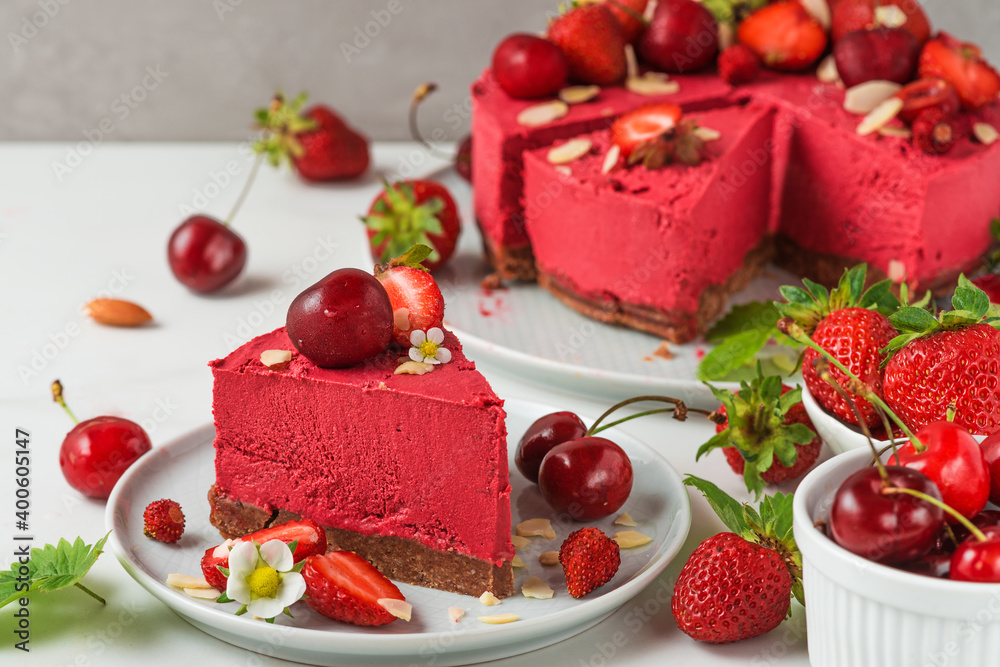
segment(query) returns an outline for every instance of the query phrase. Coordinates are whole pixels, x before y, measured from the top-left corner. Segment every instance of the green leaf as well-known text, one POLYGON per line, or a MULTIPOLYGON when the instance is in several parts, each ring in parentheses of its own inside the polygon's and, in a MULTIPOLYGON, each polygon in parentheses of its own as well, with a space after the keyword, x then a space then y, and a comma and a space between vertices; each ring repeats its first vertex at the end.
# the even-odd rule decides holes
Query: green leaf
POLYGON ((724 448, 730 446, 728 429, 715 435, 698 449, 696 456, 696 461, 706 454, 716 449, 724 448))
POLYGON ((819 303, 827 303, 830 298, 829 292, 825 286, 805 278, 802 281, 806 288, 814 297, 819 303))
POLYGON ((816 299, 808 292, 796 286, 784 285, 778 289, 784 299, 792 304, 796 304, 806 306, 812 306, 816 305, 816 299))
POLYGON ((1000 241, 1000 218, 995 218, 991 220, 990 227, 990 232, 992 237, 996 240, 1000 241))
POLYGON ((232 602, 233 600, 229 598, 227 592, 222 592, 222 593, 216 600, 217 603, 225 603, 232 602))
POLYGON ((749 331, 771 331, 775 326, 780 316, 772 301, 765 302, 754 302, 733 306, 730 311, 715 323, 705 335, 705 339, 710 342, 717 342, 731 336, 749 331))
POLYGON ((936 326, 937 322, 931 313, 921 308, 909 306, 900 308, 898 311, 889 317, 890 322, 895 326, 897 330, 913 332, 923 332, 936 326))
POLYGON ((9 570, 0 572, 0 608, 19 598, 39 591, 48 592, 72 586, 77 586, 103 552, 103 548, 111 532, 92 545, 88 545, 79 537, 71 544, 63 538, 55 545, 48 544, 43 547, 31 549, 29 558, 27 580, 19 582, 21 563, 15 561, 9 570), (18 590, 18 585, 29 584, 28 590, 18 590))
POLYGON ((743 517, 743 509, 741 504, 724 492, 711 482, 688 474, 683 481, 685 485, 694 487, 699 490, 722 521, 732 532, 741 535, 747 531, 748 527, 743 517))
POLYGON ((724 379, 734 371, 752 362, 755 356, 766 344, 771 337, 777 333, 776 328, 769 331, 752 330, 732 335, 727 338, 706 354, 699 364, 697 371, 697 377, 702 380, 711 380, 715 381, 724 379))
POLYGON ((860 264, 846 271, 840 282, 838 290, 849 303, 859 296, 863 294, 867 268, 866 264, 860 264))
POLYGON ((802 402, 802 388, 797 386, 779 397, 779 407, 780 411, 784 416, 793 406, 802 402))
POLYGON ((954 310, 967 311, 977 320, 981 319, 987 312, 990 306, 989 298, 985 292, 973 284, 963 274, 959 276, 958 285, 952 299, 952 306, 954 310))
POLYGON ((891 292, 892 281, 887 279, 874 284, 865 291, 859 302, 859 306, 863 308, 873 308, 889 316, 900 307, 900 300, 891 292))
POLYGON ((774 536, 783 541, 792 536, 793 526, 793 504, 794 498, 792 494, 775 493, 764 497, 760 504, 760 513, 765 524, 769 524, 774 536))

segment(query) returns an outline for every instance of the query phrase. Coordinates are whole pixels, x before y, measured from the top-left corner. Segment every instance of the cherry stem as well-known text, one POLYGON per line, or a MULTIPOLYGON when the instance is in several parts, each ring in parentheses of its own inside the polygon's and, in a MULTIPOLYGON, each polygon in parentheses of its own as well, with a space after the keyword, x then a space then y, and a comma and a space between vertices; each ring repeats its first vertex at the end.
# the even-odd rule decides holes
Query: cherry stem
POLYGON ((860 395, 872 404, 885 412, 913 443, 915 448, 920 453, 927 449, 921 442, 880 397, 876 394, 859 378, 829 352, 815 343, 804 331, 793 318, 787 317, 778 321, 778 329, 801 344, 812 349, 821 355, 858 385, 859 392, 851 388, 852 392, 860 395))
POLYGON ((873 461, 884 483, 888 483, 888 473, 881 459, 881 453, 875 447, 871 433, 856 404, 855 401, 851 400, 845 389, 833 378, 829 371, 829 366, 825 364, 818 369, 820 378, 829 383, 848 404, 854 412, 860 427, 873 453, 873 461))
POLYGON ((99 601, 102 605, 106 605, 106 600, 91 590, 84 586, 80 583, 76 583, 75 586, 95 599, 99 601))
POLYGON ((883 493, 890 494, 907 494, 918 498, 938 507, 954 518, 966 528, 979 542, 983 542, 987 541, 987 537, 979 528, 963 515, 943 502, 927 494, 917 490, 903 487, 894 487, 890 486, 883 489, 883 493))
POLYGON ((228 227, 231 223, 240 209, 248 194, 259 170, 260 166, 263 161, 263 153, 257 153, 254 163, 241 192, 231 211, 222 224, 228 227))
POLYGON ((669 397, 653 395, 645 395, 627 399, 614 405, 603 413, 585 433, 586 438, 604 429, 599 427, 606 418, 619 409, 634 403, 648 401, 670 403, 676 407, 672 408, 657 410, 636 414, 609 424, 605 428, 609 428, 614 425, 637 417, 664 412, 673 412, 674 419, 681 421, 686 420, 688 412, 693 412, 705 415, 710 418, 716 413, 699 409, 687 407, 683 401, 669 397))
POLYGON ((676 408, 663 408, 637 413, 603 425, 597 428, 592 428, 587 434, 588 436, 595 435, 603 431, 614 427, 628 421, 641 417, 650 415, 670 412, 674 412, 676 408))
POLYGON ((63 388, 60 381, 57 379, 51 384, 51 390, 54 401, 60 404, 74 422, 75 424, 79 424, 79 420, 75 416, 69 408, 63 397, 63 388))
POLYGON ((422 101, 437 89, 437 84, 431 82, 427 82, 419 85, 415 91, 411 100, 408 118, 411 136, 422 145, 433 155, 437 157, 449 160, 453 160, 455 156, 442 151, 430 143, 422 134, 419 129, 417 121, 417 111, 419 106, 422 101))

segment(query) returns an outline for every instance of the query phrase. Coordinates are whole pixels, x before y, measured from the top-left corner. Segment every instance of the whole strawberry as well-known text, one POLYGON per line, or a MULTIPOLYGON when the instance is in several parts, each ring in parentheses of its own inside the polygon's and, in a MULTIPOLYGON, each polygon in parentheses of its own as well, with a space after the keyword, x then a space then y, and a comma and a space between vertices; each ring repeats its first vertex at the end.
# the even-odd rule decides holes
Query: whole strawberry
POLYGON ((573 598, 581 598, 611 580, 618 570, 621 562, 619 545, 599 529, 592 527, 586 527, 570 533, 559 549, 559 561, 563 568, 567 584, 567 590, 573 598))
POLYGON ((617 20, 626 43, 634 43, 646 28, 647 23, 644 17, 648 4, 648 0, 605 0, 605 4, 617 20))
POLYGON ((778 376, 763 377, 758 363, 757 376, 749 383, 744 381, 737 393, 710 387, 714 395, 722 404, 718 412, 726 421, 716 424, 716 435, 699 449, 697 458, 717 448, 722 448, 730 467, 745 479, 747 488, 760 497, 765 483, 778 483, 799 477, 816 462, 823 444, 817 435, 801 401, 801 390, 784 386, 778 376))
MULTIPOLYGON (((867 265, 859 265, 846 272, 835 289, 831 291, 807 279, 803 280, 806 289, 785 285, 780 290, 788 303, 775 305, 783 315, 795 319, 817 345, 829 352, 881 397, 881 377, 880 366, 885 357, 881 351, 895 337, 896 331, 885 314, 898 308, 898 300, 889 292, 890 280, 881 281, 864 292, 867 265)), ((842 420, 858 426, 858 418, 850 404, 842 398, 833 386, 821 378, 814 364, 820 353, 808 348, 803 357, 802 373, 805 384, 815 399, 842 420)), ((882 424, 878 414, 866 400, 854 394, 848 394, 868 426, 882 424)), ((829 373, 843 387, 848 379, 839 369, 832 367, 829 373)))
POLYGON ((456 203, 446 187, 435 181, 421 180, 407 180, 385 185, 385 190, 376 197, 362 221, 368 228, 368 234, 373 256, 381 263, 402 255, 415 245, 420 244, 431 247, 432 252, 423 264, 428 270, 433 271, 445 265, 454 252, 461 229, 461 224, 456 203))
POLYGON ((980 48, 974 44, 962 42, 944 32, 940 32, 936 37, 925 44, 919 58, 918 73, 921 78, 942 78, 954 85, 963 106, 967 109, 976 109, 995 102, 1000 91, 1000 74, 984 59, 980 48))
POLYGON ((385 289, 393 309, 393 339, 402 346, 410 346, 410 333, 418 329, 425 332, 434 327, 442 327, 444 308, 444 299, 434 278, 421 263, 432 252, 428 246, 418 244, 399 257, 375 268, 375 276, 385 289))
POLYGON ((619 22, 605 4, 586 4, 572 7, 564 14, 553 21, 548 28, 548 39, 561 48, 568 63, 571 78, 582 83, 601 85, 615 84, 625 78, 627 68, 625 50, 626 41, 619 22))
POLYGON ((144 521, 144 527, 143 532, 145 536, 155 540, 167 543, 174 543, 178 541, 183 533, 185 525, 185 518, 180 506, 177 502, 167 499, 162 499, 150 503, 146 508, 143 515, 144 521))
POLYGON ((826 29, 796 0, 780 0, 754 12, 740 23, 737 32, 738 41, 755 52, 765 66, 780 71, 801 71, 814 64, 826 50, 828 40, 826 29))
POLYGON ((961 275, 952 302, 953 310, 940 313, 936 318, 923 308, 903 307, 889 319, 901 333, 889 346, 891 356, 885 366, 883 388, 886 404, 914 431, 933 422, 946 420, 949 406, 955 408, 954 422, 975 434, 987 435, 1000 428, 1000 392, 997 388, 1000 360, 1000 321, 990 307, 989 297, 961 275))
POLYGON ((320 182, 345 180, 357 177, 367 170, 370 160, 367 138, 351 128, 329 106, 317 105, 302 111, 307 96, 304 92, 289 102, 279 92, 269 106, 256 112, 257 125, 264 131, 263 137, 254 144, 254 151, 267 156, 272 165, 277 166, 287 158, 300 177, 307 181, 320 182))
POLYGON ((365 559, 355 553, 346 551, 332 551, 324 555, 311 556, 306 560, 301 572, 306 584, 306 603, 319 613, 335 620, 362 626, 376 626, 388 624, 400 617, 393 613, 392 601, 405 602, 405 598, 396 586, 365 559))
POLYGON ((696 548, 682 569, 674 588, 671 608, 679 629, 697 640, 713 643, 727 643, 759 636, 777 627, 789 614, 791 595, 802 601, 801 556, 797 550, 792 532, 792 495, 765 496, 758 511, 748 505, 741 505, 709 482, 688 475, 684 483, 698 488, 731 531, 709 538, 696 548))

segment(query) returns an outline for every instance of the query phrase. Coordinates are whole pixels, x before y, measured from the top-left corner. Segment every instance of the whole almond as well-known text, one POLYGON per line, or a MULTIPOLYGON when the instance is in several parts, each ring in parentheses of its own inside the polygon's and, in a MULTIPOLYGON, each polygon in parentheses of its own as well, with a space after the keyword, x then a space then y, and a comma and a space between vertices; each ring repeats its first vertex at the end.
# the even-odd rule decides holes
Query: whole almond
POLYGON ((91 301, 85 307, 90 317, 95 321, 103 325, 123 327, 133 327, 141 325, 153 319, 149 312, 137 304, 124 300, 108 298, 100 298, 91 301))

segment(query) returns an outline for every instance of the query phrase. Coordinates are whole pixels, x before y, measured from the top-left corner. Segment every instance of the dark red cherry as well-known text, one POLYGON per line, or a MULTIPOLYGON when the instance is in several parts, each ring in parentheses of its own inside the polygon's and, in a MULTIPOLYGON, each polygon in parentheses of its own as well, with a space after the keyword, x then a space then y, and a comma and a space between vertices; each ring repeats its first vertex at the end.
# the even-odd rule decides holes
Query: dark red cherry
MULTIPOLYGON (((831 509, 829 525, 833 540, 845 549, 875 562, 890 564, 912 561, 928 553, 935 543, 936 535, 944 525, 943 510, 925 501, 904 493, 888 493, 878 470, 868 466, 848 477, 837 490, 831 509)), ((935 485, 923 474, 913 469, 897 466, 886 466, 889 484, 894 487, 914 489, 939 500, 941 495, 935 485)))
POLYGON ((887 80, 902 84, 907 83, 913 79, 921 49, 921 45, 909 31, 901 28, 879 28, 870 30, 857 30, 846 35, 835 43, 833 53, 838 73, 846 86, 851 87, 870 80, 887 80))
POLYGON ((588 429, 574 412, 563 411, 546 415, 536 420, 525 432, 519 442, 515 455, 515 464, 519 471, 528 479, 534 483, 538 482, 539 468, 544 457, 552 448, 561 443, 583 437, 588 429))
POLYGON ((59 457, 59 465, 67 482, 76 490, 91 497, 106 499, 119 478, 138 458, 151 449, 150 439, 142 427, 127 419, 110 416, 101 416, 78 423, 67 435, 62 442, 59 457))
POLYGON ((512 97, 520 99, 531 99, 553 95, 565 86, 569 71, 566 59, 561 49, 549 40, 531 34, 515 33, 504 38, 493 52, 492 69, 501 88, 512 97))
POLYGON ((196 214, 184 221, 172 234, 168 243, 168 258, 171 269, 177 279, 191 290, 201 293, 211 293, 227 285, 239 275, 246 263, 247 253, 246 245, 242 238, 229 227, 210 217, 196 214))
POLYGON ((615 443, 602 437, 584 437, 559 444, 552 448, 542 461, 538 476, 539 488, 543 497, 553 509, 578 521, 589 521, 606 517, 620 509, 630 495, 633 482, 633 470, 629 456, 615 443))
POLYGON ((990 502, 1000 505, 1000 431, 989 436, 980 444, 989 467, 991 483, 990 488, 990 502))
POLYGON ((466 135, 460 143, 455 157, 454 164, 457 173, 465 180, 470 183, 472 182, 472 139, 471 135, 466 135))
POLYGON ((936 578, 948 578, 952 558, 950 553, 929 553, 911 562, 894 565, 899 569, 916 574, 936 578))
POLYGON ((329 368, 342 368, 355 365, 384 351, 391 340, 393 327, 392 307, 386 290, 373 275, 357 269, 347 268, 334 271, 298 295, 290 305, 286 319, 286 331, 297 350, 320 367, 329 368))
POLYGON ((954 580, 978 582, 1000 583, 1000 526, 989 526, 982 530, 987 540, 982 542, 972 535, 959 545, 952 557, 951 563, 950 578, 954 580))

